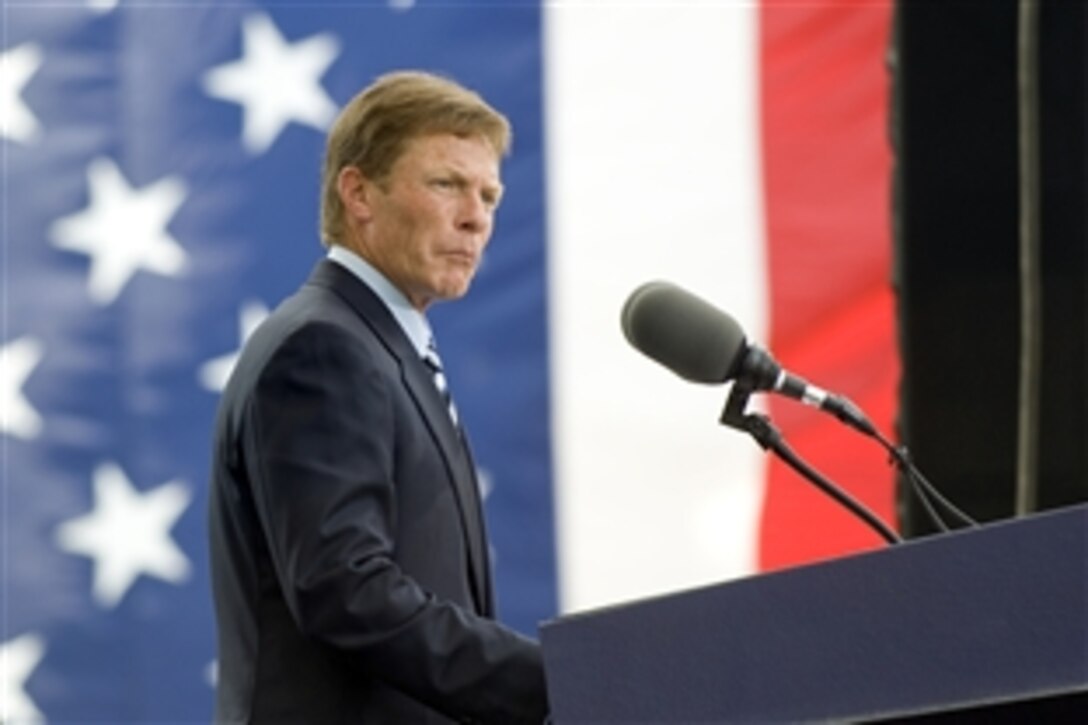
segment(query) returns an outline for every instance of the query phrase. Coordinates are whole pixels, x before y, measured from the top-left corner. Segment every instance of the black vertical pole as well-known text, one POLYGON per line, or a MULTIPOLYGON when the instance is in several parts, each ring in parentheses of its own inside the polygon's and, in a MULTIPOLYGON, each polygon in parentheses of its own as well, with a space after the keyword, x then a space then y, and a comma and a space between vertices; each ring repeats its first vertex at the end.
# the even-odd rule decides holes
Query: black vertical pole
POLYGON ((1022 517, 1038 508, 1040 390, 1041 386, 1043 342, 1042 280, 1041 199, 1039 91, 1039 0, 1019 0, 1018 17, 1017 57, 1019 184, 1019 205, 1020 213, 1019 236, 1020 334, 1017 423, 1016 488, 1015 512, 1022 517))

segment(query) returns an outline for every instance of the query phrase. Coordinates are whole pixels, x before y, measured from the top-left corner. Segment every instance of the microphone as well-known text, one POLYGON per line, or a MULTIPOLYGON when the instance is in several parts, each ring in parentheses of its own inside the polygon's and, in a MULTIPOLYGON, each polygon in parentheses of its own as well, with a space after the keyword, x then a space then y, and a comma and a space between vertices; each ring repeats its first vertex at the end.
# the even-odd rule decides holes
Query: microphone
POLYGON ((635 348, 689 381, 709 384, 735 381, 721 419, 722 424, 747 432, 764 448, 771 450, 815 485, 854 513, 891 544, 900 543, 900 537, 863 505, 806 463, 792 451, 767 416, 743 413, 749 393, 760 389, 777 392, 830 412, 865 433, 880 435, 861 413, 844 399, 810 385, 803 379, 786 372, 761 348, 748 344, 742 329, 733 318, 683 289, 666 282, 651 282, 641 286, 630 295, 621 312, 622 328, 627 339, 635 348))
POLYGON ((941 531, 949 529, 935 506, 967 526, 979 526, 974 520, 941 495, 912 462, 906 448, 892 443, 845 397, 829 393, 785 370, 761 347, 748 344, 742 328, 731 316, 672 283, 657 281, 643 284, 630 295, 622 310, 621 323, 626 338, 633 347, 687 380, 708 385, 736 381, 720 422, 750 433, 761 446, 772 450, 813 483, 855 513, 890 543, 898 543, 900 537, 866 508, 802 461, 788 446, 766 416, 743 414, 749 392, 764 390, 778 393, 832 414, 850 426, 877 440, 908 479, 913 490, 941 531))
POLYGON ((742 328, 732 317, 689 292, 669 282, 657 281, 644 284, 631 293, 622 309, 621 322, 625 337, 633 347, 686 380, 704 384, 719 384, 734 380, 756 391, 769 391, 783 395, 832 414, 845 423, 870 436, 878 434, 875 427, 853 403, 843 396, 832 394, 785 370, 762 347, 748 344, 742 328))

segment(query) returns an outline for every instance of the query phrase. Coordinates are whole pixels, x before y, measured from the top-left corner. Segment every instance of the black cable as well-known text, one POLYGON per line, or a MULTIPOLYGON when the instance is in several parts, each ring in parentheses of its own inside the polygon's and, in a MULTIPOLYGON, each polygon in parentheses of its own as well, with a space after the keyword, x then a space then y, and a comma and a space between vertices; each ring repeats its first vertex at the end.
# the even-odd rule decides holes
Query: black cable
POLYGON ((884 436, 880 432, 857 406, 844 396, 833 395, 828 397, 833 404, 824 409, 860 432, 877 440, 890 455, 891 461, 907 478, 912 490, 917 497, 933 524, 942 532, 948 531, 950 527, 938 511, 936 504, 961 525, 978 526, 977 522, 945 498, 925 477, 910 458, 908 450, 905 446, 896 446, 884 436))
POLYGON ((963 525, 973 527, 979 526, 978 522, 953 504, 945 497, 925 477, 910 458, 908 449, 904 446, 896 446, 874 429, 873 436, 890 455, 900 471, 907 475, 913 489, 935 524, 943 531, 947 531, 949 527, 934 509, 933 502, 939 504, 942 509, 963 525))
POLYGON ((907 470, 905 473, 906 477, 912 491, 921 503, 926 513, 930 520, 941 533, 949 531, 950 527, 936 510, 925 489, 911 471, 907 470))
MULTIPOLYGON (((720 418, 722 424, 747 432, 765 449, 771 450, 795 470, 861 519, 890 543, 901 543, 901 537, 863 505, 806 463, 786 444, 781 434, 766 415, 745 413, 750 395, 757 391, 751 381, 739 378, 734 384, 720 418)), ((938 507, 961 525, 977 527, 978 523, 943 496, 928 480, 914 464, 905 446, 897 446, 883 436, 856 405, 842 396, 833 395, 828 398, 832 404, 821 408, 867 436, 876 439, 889 454, 891 461, 901 473, 906 475, 912 490, 935 526, 943 533, 951 528, 939 511, 938 507)))
POLYGON ((784 440, 780 432, 765 415, 750 414, 744 416, 742 426, 763 447, 771 450, 785 462, 823 491, 859 517, 890 544, 902 543, 901 537, 863 505, 809 465, 794 452, 784 440))

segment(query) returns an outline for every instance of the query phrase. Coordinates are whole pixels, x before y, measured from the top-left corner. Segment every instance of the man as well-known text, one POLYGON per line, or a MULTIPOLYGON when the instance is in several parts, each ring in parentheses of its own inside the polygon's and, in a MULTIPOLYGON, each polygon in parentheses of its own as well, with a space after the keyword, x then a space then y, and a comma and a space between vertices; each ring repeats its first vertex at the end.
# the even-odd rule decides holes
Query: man
POLYGON ((210 512, 211 562, 219 635, 217 720, 235 722, 347 723, 542 722, 548 710, 538 644, 495 622, 488 549, 473 463, 442 377, 424 311, 434 301, 460 297, 467 291, 491 232, 502 189, 498 165, 510 141, 509 122, 474 93, 450 81, 423 73, 400 72, 381 77, 346 106, 329 135, 323 176, 322 237, 329 251, 300 290, 281 305, 249 340, 224 393, 217 421, 210 512))

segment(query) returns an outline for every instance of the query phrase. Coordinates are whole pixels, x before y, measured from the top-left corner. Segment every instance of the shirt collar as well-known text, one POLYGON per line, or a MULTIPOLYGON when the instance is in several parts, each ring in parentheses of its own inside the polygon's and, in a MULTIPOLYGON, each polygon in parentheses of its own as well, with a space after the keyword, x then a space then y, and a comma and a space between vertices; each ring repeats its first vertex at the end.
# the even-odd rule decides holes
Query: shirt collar
POLYGON ((412 306, 404 294, 370 263, 354 252, 339 245, 331 244, 327 255, 329 259, 341 265, 364 283, 381 299, 421 357, 426 354, 433 336, 432 330, 424 314, 412 306))

